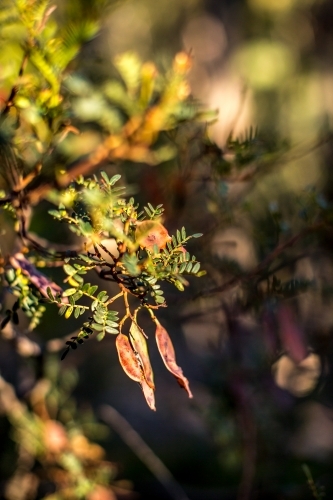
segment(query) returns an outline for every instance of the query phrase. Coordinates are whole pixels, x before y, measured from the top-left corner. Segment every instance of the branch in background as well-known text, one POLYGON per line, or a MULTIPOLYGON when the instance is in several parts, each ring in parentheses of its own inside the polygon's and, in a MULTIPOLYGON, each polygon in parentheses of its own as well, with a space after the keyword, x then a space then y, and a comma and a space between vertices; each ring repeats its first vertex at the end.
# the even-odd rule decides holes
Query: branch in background
POLYGON ((24 357, 39 356, 42 352, 42 347, 36 342, 30 339, 25 335, 16 329, 12 323, 13 322, 9 322, 1 331, 2 338, 6 340, 11 341, 14 345, 18 354, 24 357))
POLYGON ((146 466, 150 471, 163 485, 170 495, 175 500, 189 500, 186 494, 169 470, 159 458, 127 421, 119 413, 119 412, 110 406, 105 405, 100 408, 100 414, 103 421, 117 432, 123 440, 135 454, 146 466))
POLYGON ((223 284, 211 289, 201 291, 193 297, 193 300, 218 293, 224 293, 235 287, 241 283, 259 277, 263 271, 268 271, 268 266, 288 248, 293 246, 302 239, 311 233, 327 227, 322 221, 306 228, 302 231, 285 242, 277 246, 254 270, 249 273, 238 276, 235 276, 223 284))
MULTIPOLYGON (((10 109, 14 104, 13 101, 19 89, 17 85, 14 85, 11 90, 9 95, 5 103, 5 105, 1 112, 0 124, 2 122, 8 113, 10 109)), ((18 74, 18 78, 20 78, 23 74, 25 68, 28 61, 28 57, 26 53, 22 60, 19 70, 18 74)))

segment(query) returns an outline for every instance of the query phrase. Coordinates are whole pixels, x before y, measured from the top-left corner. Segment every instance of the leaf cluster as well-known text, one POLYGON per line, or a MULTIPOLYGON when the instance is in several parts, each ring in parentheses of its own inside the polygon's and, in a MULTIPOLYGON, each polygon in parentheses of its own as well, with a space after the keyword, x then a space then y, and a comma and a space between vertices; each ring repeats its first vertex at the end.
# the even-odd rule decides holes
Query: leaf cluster
MULTIPOLYGON (((206 116, 190 96, 187 74, 191 66, 191 57, 183 52, 176 54, 170 69, 162 74, 152 62, 143 63, 135 53, 120 54, 113 62, 114 78, 96 82, 76 70, 74 61, 83 43, 96 35, 98 25, 94 16, 71 18, 61 28, 54 13, 55 7, 46 0, 6 0, 0 8, 0 37, 6 44, 6 50, 0 54, 0 64, 3 68, 3 104, 0 117, 0 172, 5 182, 0 199, 0 206, 14 214, 13 232, 20 244, 18 252, 4 258, 4 289, 16 297, 14 307, 5 311, 2 328, 10 321, 17 324, 19 308, 31 318, 31 329, 36 327, 45 309, 45 302, 52 303, 64 319, 74 318, 80 324, 77 332, 67 341, 63 357, 95 333, 99 341, 107 334, 115 334, 122 360, 130 359, 150 407, 154 407, 151 382, 147 370, 149 357, 123 333, 124 323, 128 320, 141 332, 137 317, 140 309, 148 309, 154 322, 158 321, 152 311, 166 305, 161 283, 168 281, 182 291, 187 284, 186 276, 202 277, 201 263, 184 248, 190 239, 201 234, 188 236, 184 227, 171 237, 163 224, 163 206, 149 203, 141 210, 133 198, 127 198, 119 173, 110 177, 103 170, 99 176, 90 174, 99 165, 110 162, 120 167, 127 161, 155 165, 178 155, 177 145, 172 137, 185 124, 206 120, 206 116), (78 247, 68 251, 58 250, 29 233, 29 223, 33 206, 44 199, 56 206, 48 213, 75 234, 78 247), (38 266, 57 266, 61 263, 66 277, 61 287, 38 270, 38 266), (95 136, 94 146, 86 149, 80 132, 95 136), (123 299, 125 312, 122 318, 112 304, 117 299, 123 299), (102 281, 113 281, 118 287, 118 293, 112 296, 102 281)), ((161 354, 169 370, 189 393, 188 384, 175 360, 170 339, 168 352, 160 345, 161 354)), ((164 330, 159 328, 159 339, 168 337, 164 330)))

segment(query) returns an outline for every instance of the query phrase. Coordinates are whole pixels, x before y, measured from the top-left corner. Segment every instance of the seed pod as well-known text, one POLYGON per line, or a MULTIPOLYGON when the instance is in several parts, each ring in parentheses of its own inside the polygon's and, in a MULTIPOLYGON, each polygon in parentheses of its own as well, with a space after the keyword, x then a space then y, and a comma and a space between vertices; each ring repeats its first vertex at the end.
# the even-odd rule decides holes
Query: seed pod
POLYGON ((153 378, 153 374, 148 352, 146 340, 142 331, 135 322, 132 322, 130 329, 130 340, 134 350, 137 352, 141 362, 145 379, 148 385, 151 389, 155 389, 153 378))
POLYGON ((132 379, 140 383, 143 378, 143 373, 139 362, 130 344, 129 340, 127 336, 119 333, 116 338, 116 346, 120 363, 123 369, 128 376, 132 379))
POLYGON ((187 392, 189 397, 192 398, 193 396, 191 392, 189 387, 189 383, 187 379, 183 374, 182 370, 176 363, 174 347, 166 329, 161 325, 156 318, 156 330, 155 335, 158 348, 164 363, 167 368, 175 377, 180 386, 184 388, 187 392))
POLYGON ((142 379, 141 385, 144 396, 149 407, 154 411, 156 411, 155 402, 154 391, 147 383, 145 379, 142 379))

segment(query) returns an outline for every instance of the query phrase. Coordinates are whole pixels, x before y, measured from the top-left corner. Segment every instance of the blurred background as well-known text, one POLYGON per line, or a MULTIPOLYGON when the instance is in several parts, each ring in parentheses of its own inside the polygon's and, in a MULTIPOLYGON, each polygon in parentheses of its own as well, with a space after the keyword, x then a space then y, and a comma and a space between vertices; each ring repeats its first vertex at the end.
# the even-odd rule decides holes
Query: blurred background
MULTIPOLYGON (((42 362, 48 377, 60 386, 54 396, 70 406, 65 411, 79 413, 113 465, 117 497, 151 500, 241 500, 330 498, 333 494, 333 343, 333 286, 332 231, 315 227, 323 218, 331 223, 333 188, 332 168, 333 86, 333 4, 328 0, 130 0, 113 3, 83 1, 59 2, 56 15, 60 21, 67 16, 103 17, 99 34, 84 46, 74 65, 81 75, 96 84, 117 75, 111 62, 122 52, 134 51, 142 61, 153 61, 161 72, 169 70, 176 52, 185 51, 193 57, 189 81, 193 97, 204 109, 217 110, 213 124, 180 127, 175 138, 179 154, 156 166, 126 162, 121 172, 128 189, 140 203, 165 203, 165 225, 171 234, 184 225, 188 234, 202 232, 204 237, 189 243, 189 251, 197 255, 208 275, 198 280, 194 277, 183 295, 166 285, 167 309, 161 311, 161 320, 173 339, 179 363, 190 382, 194 398, 190 401, 164 367, 154 343, 150 341, 150 354, 155 373, 157 413, 148 410, 138 386, 126 377, 119 365, 112 337, 99 343, 91 339, 59 364, 59 353, 23 357, 5 337, 0 340, 0 376, 15 387, 19 399, 34 388, 42 362)), ((2 498, 12 500, 31 497, 8 491, 8 481, 15 469, 16 451, 8 413, 0 418, 0 478, 2 498)), ((43 342, 75 332, 75 321, 62 321, 50 306, 31 339, 43 342)), ((30 229, 55 242, 69 237, 60 226, 46 218, 45 206, 36 208, 30 229)), ((75 136, 64 147, 74 151, 94 149, 94 131, 87 131, 83 139, 75 136)), ((104 167, 109 174, 118 173, 117 164, 104 167)), ((82 118, 87 109, 77 105, 76 113, 82 118)), ((30 498, 43 498, 47 494, 41 490, 30 498)), ((147 320, 146 334, 153 334, 147 320)))

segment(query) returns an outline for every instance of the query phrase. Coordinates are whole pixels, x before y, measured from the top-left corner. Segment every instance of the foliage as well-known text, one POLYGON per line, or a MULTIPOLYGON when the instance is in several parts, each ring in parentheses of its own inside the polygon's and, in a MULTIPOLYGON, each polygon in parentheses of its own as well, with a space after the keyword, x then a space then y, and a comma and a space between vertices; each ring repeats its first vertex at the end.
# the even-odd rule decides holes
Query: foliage
MULTIPOLYGON (((201 276, 200 263, 184 247, 190 238, 184 227, 171 237, 161 222, 163 208, 161 204, 155 208, 150 204, 139 213, 134 198, 126 199, 123 186, 116 185, 121 176, 117 174, 109 178, 106 172, 86 179, 82 174, 106 160, 130 160, 155 164, 175 154, 165 140, 154 147, 163 131, 177 129, 183 120, 189 121, 199 116, 197 106, 187 100, 189 92, 185 76, 190 66, 190 57, 183 52, 176 55, 171 72, 162 78, 152 63, 142 64, 133 53, 117 57, 114 64, 123 81, 107 81, 100 89, 94 90, 91 84, 66 68, 77 54, 79 43, 93 36, 97 27, 82 21, 82 27, 67 26, 64 33, 59 30, 54 20, 49 19, 54 10, 47 2, 21 2, 3 9, 3 23, 15 26, 20 25, 20 36, 17 40, 3 28, 4 37, 24 47, 16 81, 11 73, 3 85, 13 84, 1 116, 2 152, 5 168, 3 172, 9 191, 3 194, 2 205, 16 218, 17 232, 27 247, 4 262, 3 285, 18 298, 12 309, 6 311, 2 328, 10 321, 18 322, 17 310, 21 308, 31 319, 30 330, 38 324, 44 309, 45 296, 59 308, 59 314, 67 319, 73 314, 76 320, 88 310, 92 313, 76 335, 66 342, 68 346, 62 358, 96 331, 98 340, 102 340, 106 333, 121 336, 123 325, 128 318, 141 338, 139 342, 129 333, 130 344, 117 342, 120 361, 127 374, 129 365, 137 364, 137 381, 150 389, 149 404, 154 409, 153 394, 154 384, 145 367, 150 366, 147 348, 137 350, 136 344, 145 344, 145 334, 136 322, 140 309, 148 309, 153 319, 157 321, 151 310, 166 305, 159 281, 168 281, 182 291, 187 283, 185 275, 201 276), (79 250, 58 253, 49 245, 41 245, 27 234, 27 205, 44 198, 57 204, 58 208, 48 211, 54 218, 67 225, 80 241, 79 250), (101 141, 92 153, 66 172, 62 171, 50 185, 34 188, 33 180, 64 151, 60 145, 70 133, 78 133, 85 122, 92 122, 99 128, 101 141), (72 287, 63 290, 35 268, 63 260, 63 268, 68 277, 64 281, 72 287), (85 280, 88 271, 96 271, 101 279, 114 281, 119 286, 119 293, 110 298, 106 290, 85 280), (125 300, 125 315, 119 320, 118 311, 109 308, 120 296, 125 300), (132 311, 128 301, 128 293, 138 299, 139 305, 132 311), (79 303, 81 299, 90 299, 90 306, 79 303), (123 349, 130 352, 130 357, 123 357, 123 349), (53 189, 54 182, 65 189, 53 189)), ((170 339, 168 351, 161 353, 167 365, 175 360, 170 339)), ((177 366, 177 381, 186 380, 177 366)))

